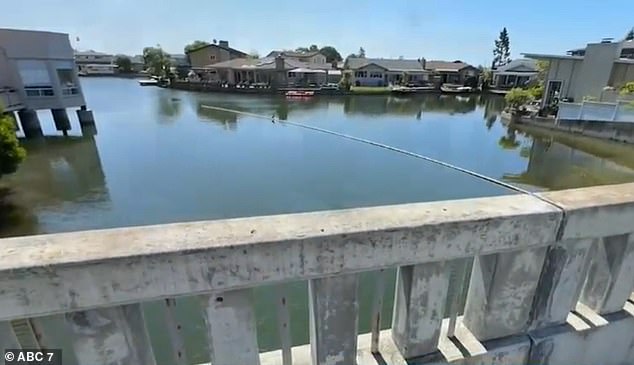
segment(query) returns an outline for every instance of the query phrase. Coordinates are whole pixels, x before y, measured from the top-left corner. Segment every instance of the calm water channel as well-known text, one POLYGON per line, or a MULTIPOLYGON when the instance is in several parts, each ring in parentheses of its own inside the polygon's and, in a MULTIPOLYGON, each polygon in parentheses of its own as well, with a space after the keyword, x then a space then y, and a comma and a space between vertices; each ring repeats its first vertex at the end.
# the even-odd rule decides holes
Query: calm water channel
MULTIPOLYGON (((76 116, 71 114, 75 136, 69 138, 55 137, 25 143, 29 155, 17 173, 0 179, 0 192, 8 203, 0 211, 0 237, 18 235, 332 209, 508 194, 512 192, 421 160, 363 144, 280 123, 201 108, 206 105, 237 109, 314 125, 381 142, 443 160, 534 190, 547 190, 634 181, 634 147, 533 130, 508 130, 497 117, 505 102, 496 96, 452 96, 430 95, 408 98, 377 96, 336 97, 291 101, 283 98, 194 93, 140 86, 133 80, 106 78, 83 78, 82 83, 89 108, 94 110, 98 134, 81 138, 76 116)), ((188 356, 192 362, 207 361, 204 326, 196 300, 179 300, 181 320, 186 330, 188 356)), ((275 349, 278 343, 274 307, 275 290, 269 287, 255 289, 259 342, 263 349, 275 349)), ((306 282, 285 285, 289 289, 293 338, 296 344, 308 342, 306 282)), ((145 308, 154 343, 160 364, 169 364, 171 357, 159 304, 150 302, 145 308)), ((369 332, 369 307, 374 273, 363 274, 360 289, 360 332, 369 332)), ((51 115, 39 114, 46 134, 55 134, 51 115)), ((391 299, 385 303, 385 325, 389 323, 391 299)))

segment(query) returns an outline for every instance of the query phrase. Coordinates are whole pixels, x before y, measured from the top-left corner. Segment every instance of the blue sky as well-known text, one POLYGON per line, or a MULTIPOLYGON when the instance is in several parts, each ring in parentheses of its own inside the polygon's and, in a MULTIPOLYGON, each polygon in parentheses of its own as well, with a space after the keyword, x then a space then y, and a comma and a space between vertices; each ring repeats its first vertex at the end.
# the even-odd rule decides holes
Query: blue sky
POLYGON ((347 0, 343 1, 237 0, 23 0, 3 2, 0 27, 58 31, 70 33, 73 45, 81 49, 91 49, 115 53, 139 54, 144 46, 159 44, 168 52, 181 53, 185 44, 196 39, 226 39, 234 47, 246 52, 257 51, 263 55, 274 49, 285 49, 314 44, 335 46, 344 57, 364 46, 368 57, 399 57, 455 60, 459 59, 475 64, 490 64, 493 41, 505 25, 510 35, 512 56, 516 58, 523 52, 546 53, 560 53, 606 37, 622 38, 634 24, 634 0, 533 0, 529 1, 449 0, 347 0))

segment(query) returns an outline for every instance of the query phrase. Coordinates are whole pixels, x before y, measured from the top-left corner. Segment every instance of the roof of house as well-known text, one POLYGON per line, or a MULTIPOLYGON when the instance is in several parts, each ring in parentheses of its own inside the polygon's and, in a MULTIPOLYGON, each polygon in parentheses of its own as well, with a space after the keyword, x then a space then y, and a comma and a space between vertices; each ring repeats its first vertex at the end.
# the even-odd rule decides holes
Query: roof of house
POLYGON ((533 59, 526 59, 517 59, 513 60, 507 64, 503 65, 494 70, 493 72, 499 74, 512 72, 515 73, 536 73, 539 71, 537 67, 537 62, 533 59))
MULTIPOLYGON (((581 56, 585 55, 585 51, 587 47, 582 47, 584 48, 580 48, 569 50, 566 52, 568 55, 577 56, 581 56)), ((622 41, 622 50, 630 50, 634 49, 634 40, 631 40, 627 41, 622 41)))
POLYGON ((211 47, 215 47, 229 51, 231 53, 237 54, 241 56, 247 56, 247 54, 234 48, 222 46, 219 44, 207 44, 209 45, 204 45, 200 47, 193 49, 187 51, 186 54, 188 54, 207 48, 211 47))
POLYGON ((145 63, 144 59, 142 55, 136 55, 132 57, 130 57, 131 62, 134 64, 143 64, 145 63))
MULTIPOLYGON (((213 64, 205 66, 205 68, 218 68, 241 69, 275 70, 275 57, 266 57, 261 59, 245 58, 239 58, 213 64)), ((325 64, 307 63, 292 59, 288 59, 284 59, 284 70, 290 70, 300 68, 305 68, 319 70, 327 70, 331 69, 331 64, 325 64)))
POLYGON ((417 71, 424 72, 421 62, 419 60, 411 59, 393 59, 371 58, 348 58, 345 63, 349 69, 356 70, 367 66, 373 64, 389 71, 399 71, 403 72, 410 71, 417 71))
POLYGON ((95 50, 79 51, 75 50, 74 54, 76 55, 87 56, 113 56, 110 54, 101 52, 93 51, 95 50))
POLYGON ((440 72, 457 72, 467 67, 475 67, 468 64, 458 60, 456 61, 429 60, 425 62, 425 68, 428 70, 440 72))
POLYGON ((271 57, 284 56, 296 58, 305 58, 312 57, 321 53, 318 51, 301 52, 291 51, 280 51, 274 50, 269 53, 266 57, 271 57))

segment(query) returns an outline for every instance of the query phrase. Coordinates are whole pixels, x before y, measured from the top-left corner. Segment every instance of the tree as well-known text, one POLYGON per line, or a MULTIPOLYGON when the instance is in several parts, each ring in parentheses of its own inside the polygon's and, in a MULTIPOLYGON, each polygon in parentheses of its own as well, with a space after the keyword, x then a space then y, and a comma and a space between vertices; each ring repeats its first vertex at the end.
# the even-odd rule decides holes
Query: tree
POLYGON ((295 52, 302 53, 307 53, 309 50, 309 48, 305 47, 297 47, 295 50, 295 52))
POLYGON ((341 89, 345 91, 349 91, 351 87, 351 81, 352 73, 347 70, 342 73, 342 78, 339 83, 341 89))
POLYGON ((326 62, 331 63, 337 61, 341 61, 343 60, 341 55, 334 47, 330 46, 323 46, 319 51, 320 53, 326 57, 326 62))
POLYGON ((143 49, 143 56, 145 65, 152 75, 163 77, 169 77, 170 73, 171 64, 170 59, 168 54, 163 51, 159 44, 155 47, 147 47, 143 49))
MULTIPOLYGON (((201 40, 196 40, 191 43, 186 45, 184 48, 184 53, 186 53, 190 52, 190 51, 210 44, 209 42, 201 40)), ((214 44, 216 43, 215 41, 214 44)))
POLYGON ((362 47, 360 47, 357 55, 358 58, 364 58, 366 57, 366 53, 364 48, 362 47))
POLYGON ((260 57, 259 52, 258 54, 257 50, 251 50, 248 55, 248 58, 257 59, 261 58, 260 57))
POLYGON ((310 45, 310 46, 308 50, 311 52, 318 51, 319 49, 319 47, 317 45, 314 44, 310 45))
POLYGON ((623 85, 620 89, 620 91, 621 95, 634 95, 634 80, 623 85))
POLYGON ((499 37, 495 42, 495 47, 493 52, 494 60, 493 58, 492 68, 504 65, 510 62, 510 43, 507 29, 505 26, 500 33, 499 37))
POLYGON ((512 110, 516 110, 533 100, 533 96, 529 90, 525 90, 520 88, 513 88, 505 95, 505 100, 512 110))
POLYGON ((625 38, 626 41, 629 41, 634 40, 634 26, 627 34, 625 38))
POLYGON ((115 64, 117 65, 119 72, 124 73, 128 73, 132 72, 132 63, 130 58, 126 56, 117 56, 115 60, 115 64))
POLYGON ((0 105, 0 177, 3 175, 15 172, 20 162, 22 162, 26 155, 26 151, 19 144, 15 131, 15 126, 12 117, 5 115, 0 105))

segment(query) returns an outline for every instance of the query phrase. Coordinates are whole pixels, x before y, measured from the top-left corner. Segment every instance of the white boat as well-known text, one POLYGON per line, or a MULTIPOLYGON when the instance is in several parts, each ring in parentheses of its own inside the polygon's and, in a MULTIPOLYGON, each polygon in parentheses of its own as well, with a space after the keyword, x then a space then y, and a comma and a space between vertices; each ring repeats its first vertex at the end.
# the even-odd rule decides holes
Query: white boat
POLYGON ((465 93, 470 93, 474 91, 473 87, 457 85, 443 84, 440 88, 442 92, 447 93, 452 93, 456 94, 465 93))
POLYGON ((432 92, 436 90, 435 86, 396 86, 391 89, 392 93, 401 94, 408 94, 421 93, 432 92))
POLYGON ((158 85, 159 81, 155 79, 141 79, 143 80, 138 80, 140 86, 154 86, 158 85))

